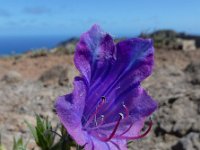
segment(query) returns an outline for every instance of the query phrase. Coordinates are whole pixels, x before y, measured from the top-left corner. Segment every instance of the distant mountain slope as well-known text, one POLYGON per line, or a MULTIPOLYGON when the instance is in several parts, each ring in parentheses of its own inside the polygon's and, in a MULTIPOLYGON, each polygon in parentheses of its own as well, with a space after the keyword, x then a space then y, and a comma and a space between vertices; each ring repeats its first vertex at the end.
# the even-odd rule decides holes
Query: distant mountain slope
POLYGON ((165 30, 158 30, 151 33, 142 33, 141 32, 140 37, 148 38, 152 38, 156 44, 160 45, 171 46, 176 46, 177 42, 176 44, 176 39, 179 38, 187 40, 195 40, 196 46, 198 49, 200 46, 200 36, 198 35, 194 35, 183 33, 179 33, 173 30, 167 29, 165 30))

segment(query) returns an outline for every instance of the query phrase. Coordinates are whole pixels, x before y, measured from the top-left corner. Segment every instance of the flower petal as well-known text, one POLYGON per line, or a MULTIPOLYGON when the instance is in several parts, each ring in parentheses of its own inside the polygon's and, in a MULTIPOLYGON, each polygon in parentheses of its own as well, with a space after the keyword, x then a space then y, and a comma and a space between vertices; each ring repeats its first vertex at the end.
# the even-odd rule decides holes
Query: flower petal
POLYGON ((77 77, 74 82, 74 90, 72 94, 66 95, 58 98, 55 106, 59 117, 70 135, 75 139, 78 144, 82 145, 86 144, 84 149, 89 150, 93 149, 96 150, 112 150, 127 149, 126 144, 126 137, 119 137, 123 134, 127 136, 138 136, 144 124, 144 120, 157 108, 157 104, 145 91, 140 85, 140 82, 151 74, 154 61, 153 55, 154 51, 153 45, 151 40, 144 40, 139 38, 127 40, 120 42, 115 46, 111 36, 101 30, 99 26, 94 25, 90 30, 82 35, 80 40, 77 45, 74 59, 76 67, 80 71, 81 77, 77 77), (102 142, 100 137, 96 134, 106 135, 104 136, 110 135, 108 142, 102 142), (131 127, 124 134, 124 131, 128 125, 131 127), (126 114, 125 119, 123 119, 121 113, 126 114), (101 98, 102 96, 106 96, 106 100, 101 98), (105 124, 107 128, 101 129, 105 124), (95 128, 99 128, 96 131, 95 128))
POLYGON ((108 102, 108 106, 105 106, 104 109, 110 108, 110 104, 113 104, 116 100, 121 102, 126 101, 126 99, 118 98, 125 94, 127 95, 130 91, 131 93, 134 88, 137 88, 140 84, 140 82, 150 75, 152 71, 154 60, 153 56, 154 50, 153 45, 151 40, 147 40, 139 39, 135 38, 137 39, 126 40, 121 42, 117 44, 117 51, 116 60, 113 62, 111 67, 107 73, 107 75, 101 78, 100 82, 97 81, 91 85, 88 96, 86 100, 86 103, 90 103, 90 105, 87 105, 84 114, 86 116, 90 114, 95 111, 96 106, 100 100, 101 96, 105 96, 106 97, 108 102))
POLYGON ((140 133, 142 129, 144 126, 145 118, 141 118, 140 120, 135 121, 131 127, 123 136, 134 137, 135 137, 141 134, 142 133, 140 133))
POLYGON ((55 108, 57 113, 60 120, 67 130, 70 135, 75 139, 78 144, 83 145, 88 141, 87 136, 87 132, 86 134, 83 130, 82 132, 82 123, 81 121, 83 113, 84 105, 85 105, 86 89, 83 78, 77 77, 74 82, 74 90, 72 94, 70 94, 58 97, 58 98, 55 104, 55 108))
POLYGON ((109 143, 108 141, 110 149, 111 150, 128 150, 127 145, 127 141, 125 140, 120 140, 122 139, 118 140, 120 139, 115 139, 111 140, 109 143))
POLYGON ((126 141, 127 140, 124 140, 114 139, 108 142, 103 142, 93 137, 91 137, 90 142, 90 143, 86 145, 84 149, 87 150, 127 150, 126 141))
POLYGON ((104 74, 106 66, 107 68, 114 58, 115 48, 114 43, 112 37, 108 34, 102 31, 98 25, 94 25, 90 30, 82 35, 78 44, 77 45, 74 60, 75 64, 77 68, 83 76, 87 79, 88 83, 92 83, 91 82, 96 80, 100 75, 104 74))
POLYGON ((133 123, 134 122, 141 119, 142 118, 150 116, 157 108, 158 105, 156 101, 151 98, 141 86, 139 86, 136 88, 128 90, 124 93, 121 94, 123 95, 117 95, 117 97, 113 103, 108 106, 103 110, 102 111, 103 114, 106 114, 107 117, 106 122, 110 123, 115 121, 117 116, 117 114, 126 112, 122 106, 122 100, 123 102, 123 103, 127 108, 129 110, 129 114, 132 119, 133 123), (116 117, 114 117, 115 115, 116 117), (110 111, 111 110, 113 111, 110 111))

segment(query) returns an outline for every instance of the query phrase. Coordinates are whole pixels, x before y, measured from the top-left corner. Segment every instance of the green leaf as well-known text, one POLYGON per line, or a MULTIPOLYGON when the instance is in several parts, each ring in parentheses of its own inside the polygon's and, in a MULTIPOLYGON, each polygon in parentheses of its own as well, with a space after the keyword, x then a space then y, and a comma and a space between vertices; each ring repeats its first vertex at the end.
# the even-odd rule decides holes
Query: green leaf
POLYGON ((36 144, 43 150, 50 150, 54 143, 55 139, 55 135, 52 131, 51 133, 52 127, 51 122, 47 119, 49 118, 42 118, 41 116, 37 115, 36 116, 36 125, 34 128, 31 124, 30 126, 30 123, 26 122, 28 126, 31 131, 32 134, 35 139, 36 144))
POLYGON ((39 142, 38 138, 35 127, 33 127, 30 123, 25 120, 25 124, 26 123, 28 127, 31 132, 31 133, 33 136, 37 144, 38 140, 39 142))
MULTIPOLYGON (((38 115, 36 115, 36 124, 35 126, 29 125, 31 124, 26 121, 25 121, 31 131, 32 134, 35 139, 36 144, 40 147, 41 150, 70 150, 72 146, 73 147, 75 148, 76 147, 76 143, 75 142, 70 136, 67 132, 65 128, 62 126, 58 126, 57 124, 56 128, 53 129, 51 122, 47 119, 49 118, 44 118, 38 115), (57 134, 60 138, 59 140, 55 142, 55 138, 57 134), (61 135, 60 135, 56 132, 59 127, 60 129, 61 135)), ((79 147, 79 149, 83 149, 81 148, 79 147)))
POLYGON ((27 144, 29 143, 24 144, 22 137, 17 140, 14 138, 13 141, 13 150, 26 150, 27 144))

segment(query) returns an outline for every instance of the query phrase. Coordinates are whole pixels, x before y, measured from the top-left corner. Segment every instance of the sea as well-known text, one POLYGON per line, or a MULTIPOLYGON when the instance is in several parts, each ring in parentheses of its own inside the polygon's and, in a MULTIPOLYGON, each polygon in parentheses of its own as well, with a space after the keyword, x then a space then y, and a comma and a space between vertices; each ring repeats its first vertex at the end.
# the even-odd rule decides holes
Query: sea
POLYGON ((45 48, 50 49, 55 47, 60 43, 70 38, 67 36, 61 35, 57 35, 55 36, 0 36, 0 56, 5 56, 21 54, 31 50, 36 50, 40 48, 45 48))

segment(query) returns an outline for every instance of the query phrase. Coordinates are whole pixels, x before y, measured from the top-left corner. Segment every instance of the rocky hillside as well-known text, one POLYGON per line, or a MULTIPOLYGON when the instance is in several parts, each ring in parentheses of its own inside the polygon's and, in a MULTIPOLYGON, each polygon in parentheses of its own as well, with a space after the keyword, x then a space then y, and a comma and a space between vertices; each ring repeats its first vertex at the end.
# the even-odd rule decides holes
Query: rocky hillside
POLYGON ((181 50, 179 49, 186 51, 193 50, 197 48, 200 48, 200 36, 187 34, 185 33, 179 33, 175 31, 171 30, 160 30, 150 33, 143 33, 139 36, 145 38, 149 38, 153 39, 156 47, 158 47, 168 49, 172 49, 181 50))
MULTIPOLYGON (((181 50, 165 49, 161 49, 156 49, 155 56, 155 63, 156 63, 153 75, 147 79, 145 81, 143 85, 149 92, 159 103, 159 107, 153 118, 154 124, 153 129, 149 135, 144 139, 133 141, 130 147, 131 150, 200 150, 200 64, 200 50, 185 51, 181 50)), ((17 57, 5 58, 0 58, 0 131, 2 138, 2 143, 10 150, 13 136, 19 137, 20 136, 30 139, 28 147, 30 149, 36 146, 31 135, 30 137, 30 132, 23 121, 26 120, 34 124, 34 114, 36 113, 44 116, 48 116, 54 125, 59 121, 53 111, 53 105, 56 98, 60 95, 70 92, 72 89, 72 83, 74 76, 78 74, 73 64, 73 55, 54 53, 46 53, 39 54, 41 53, 21 55, 17 57)))

